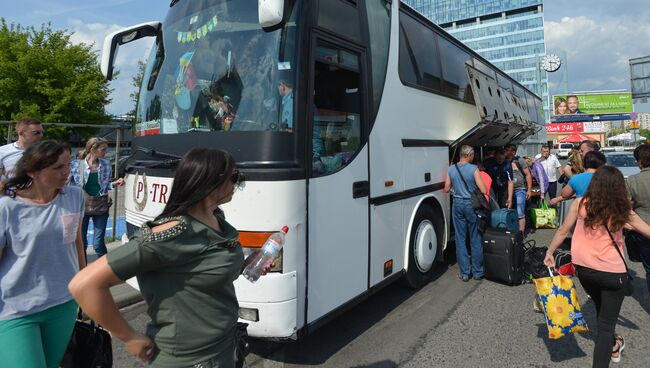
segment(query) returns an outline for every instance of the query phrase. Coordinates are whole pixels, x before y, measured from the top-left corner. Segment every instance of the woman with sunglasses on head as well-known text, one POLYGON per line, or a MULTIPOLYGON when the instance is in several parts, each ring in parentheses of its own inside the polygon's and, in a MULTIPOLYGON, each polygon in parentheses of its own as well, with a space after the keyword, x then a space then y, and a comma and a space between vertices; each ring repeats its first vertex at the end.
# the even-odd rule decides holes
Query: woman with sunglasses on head
POLYGON ((626 264, 623 258, 623 227, 632 229, 650 238, 650 227, 632 209, 625 186, 624 177, 617 168, 605 165, 596 170, 585 194, 573 202, 565 220, 554 236, 548 248, 544 262, 548 267, 555 268, 554 252, 563 242, 571 230, 573 230, 571 245, 572 261, 576 268, 576 274, 581 284, 595 304, 597 316, 597 333, 593 359, 593 367, 608 367, 610 361, 620 362, 622 352, 625 347, 625 340, 620 336, 615 334, 615 328, 629 281, 626 264))
POLYGON ((89 223, 92 218, 93 225, 93 247, 98 258, 106 254, 107 250, 105 243, 105 232, 109 215, 109 210, 112 203, 108 193, 115 186, 121 186, 125 183, 122 177, 112 182, 112 169, 109 161, 104 158, 108 148, 108 141, 103 138, 94 137, 87 141, 85 149, 79 152, 78 159, 71 162, 70 179, 70 184, 83 188, 84 193, 85 209, 82 224, 82 238, 85 252, 87 245, 87 235, 89 223))
POLYGON ((58 367, 71 337, 77 313, 77 306, 66 286, 76 273, 85 266, 80 228, 81 216, 83 212, 83 197, 80 189, 66 187, 70 168, 70 151, 66 144, 53 141, 45 141, 29 146, 17 162, 12 177, 0 184, 0 365, 4 367, 58 367))
POLYGON ((233 283, 238 278, 245 263, 242 248, 238 241, 238 232, 226 220, 219 206, 230 201, 236 189, 242 185, 243 179, 236 167, 234 159, 226 152, 215 149, 193 149, 182 158, 176 171, 170 196, 164 210, 154 221, 143 224, 141 231, 126 244, 101 258, 75 277, 68 288, 87 314, 125 343, 131 354, 155 367, 234 367, 236 337, 235 333, 239 307, 233 283), (145 335, 135 331, 124 319, 113 302, 108 288, 134 276, 137 277, 141 292, 148 305, 148 313, 151 319, 145 335))

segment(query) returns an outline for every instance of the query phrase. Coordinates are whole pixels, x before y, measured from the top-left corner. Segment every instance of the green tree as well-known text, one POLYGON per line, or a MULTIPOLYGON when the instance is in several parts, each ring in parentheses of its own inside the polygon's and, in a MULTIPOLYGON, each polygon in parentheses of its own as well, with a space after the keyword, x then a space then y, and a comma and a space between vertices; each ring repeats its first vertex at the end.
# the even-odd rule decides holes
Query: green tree
POLYGON ((132 77, 132 81, 131 83, 134 88, 135 86, 135 90, 130 94, 130 98, 133 100, 134 106, 129 115, 135 118, 141 85, 143 80, 146 67, 146 63, 140 59, 138 62, 138 72, 132 77))
POLYGON ((646 138, 646 142, 650 142, 650 130, 648 129, 640 129, 639 131, 639 135, 646 138))
MULTIPOLYGON (((40 29, 7 23, 4 18, 0 18, 0 120, 17 120, 25 116, 37 117, 45 122, 62 123, 102 124, 110 120, 103 107, 110 102, 108 83, 100 71, 97 53, 91 49, 91 45, 81 44, 73 44, 70 40, 72 33, 66 30, 53 30, 50 24, 41 25, 40 29)), ((46 130, 46 138, 68 140, 74 128, 53 127, 49 126, 46 130)), ((79 129, 74 129, 79 137, 79 129)))

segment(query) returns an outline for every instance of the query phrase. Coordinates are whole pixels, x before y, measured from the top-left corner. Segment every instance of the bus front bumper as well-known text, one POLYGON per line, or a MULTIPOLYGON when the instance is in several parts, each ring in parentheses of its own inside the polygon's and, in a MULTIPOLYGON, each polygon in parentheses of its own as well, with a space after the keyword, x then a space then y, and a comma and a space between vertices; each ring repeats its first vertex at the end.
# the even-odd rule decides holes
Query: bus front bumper
POLYGON ((297 330, 297 280, 296 271, 286 273, 270 273, 261 277, 257 282, 252 283, 241 276, 234 282, 240 307, 240 322, 248 323, 248 334, 252 337, 282 339, 289 339, 294 338, 297 330))

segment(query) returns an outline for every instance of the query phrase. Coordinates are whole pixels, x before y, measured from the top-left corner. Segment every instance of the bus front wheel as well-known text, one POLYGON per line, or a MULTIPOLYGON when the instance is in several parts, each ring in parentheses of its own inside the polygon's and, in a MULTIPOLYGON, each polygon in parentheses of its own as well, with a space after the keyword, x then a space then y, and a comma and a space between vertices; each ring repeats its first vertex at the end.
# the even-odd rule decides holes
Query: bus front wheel
POLYGON ((441 234, 438 230, 434 221, 435 215, 433 208, 429 205, 423 204, 416 213, 411 231, 409 245, 409 257, 407 269, 404 279, 406 286, 413 288, 420 288, 428 282, 432 274, 441 251, 441 234))

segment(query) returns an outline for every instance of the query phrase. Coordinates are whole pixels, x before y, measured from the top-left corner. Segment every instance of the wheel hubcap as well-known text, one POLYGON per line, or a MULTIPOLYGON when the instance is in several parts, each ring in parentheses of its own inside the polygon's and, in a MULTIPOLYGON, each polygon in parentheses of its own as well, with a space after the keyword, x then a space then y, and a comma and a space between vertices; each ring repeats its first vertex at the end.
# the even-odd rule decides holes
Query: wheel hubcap
POLYGON ((414 251, 415 261, 418 269, 422 272, 426 272, 430 270, 432 265, 435 260, 437 251, 437 238, 433 224, 428 220, 423 220, 418 226, 415 237, 414 251))

